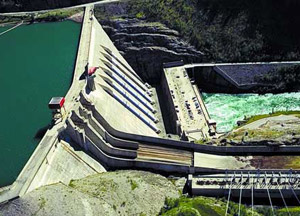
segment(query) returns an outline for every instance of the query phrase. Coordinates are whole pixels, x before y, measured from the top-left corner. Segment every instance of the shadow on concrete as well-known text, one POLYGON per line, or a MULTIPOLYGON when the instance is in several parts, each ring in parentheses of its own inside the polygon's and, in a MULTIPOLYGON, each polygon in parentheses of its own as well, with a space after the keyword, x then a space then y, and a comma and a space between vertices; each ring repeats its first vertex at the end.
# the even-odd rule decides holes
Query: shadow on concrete
POLYGON ((85 74, 87 73, 83 72, 79 78, 79 80, 84 80, 85 78, 85 74))
POLYGON ((100 164, 105 170, 109 170, 110 169, 107 164, 106 164, 101 161, 94 155, 90 152, 89 151, 85 151, 81 146, 74 141, 67 135, 63 133, 62 132, 59 136, 59 139, 63 140, 68 143, 74 152, 78 151, 83 152, 92 158, 100 164))
POLYGON ((53 126, 50 124, 48 124, 48 125, 41 128, 37 130, 37 132, 35 134, 34 139, 37 140, 41 140, 44 136, 49 128, 53 126))

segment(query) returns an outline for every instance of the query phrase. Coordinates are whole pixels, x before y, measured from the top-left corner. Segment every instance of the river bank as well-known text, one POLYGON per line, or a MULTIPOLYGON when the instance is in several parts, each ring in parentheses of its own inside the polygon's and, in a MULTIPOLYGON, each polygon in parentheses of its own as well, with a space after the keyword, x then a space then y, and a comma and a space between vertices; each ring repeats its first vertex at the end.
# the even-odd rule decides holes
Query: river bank
POLYGON ((83 18, 83 9, 81 8, 75 8, 73 9, 60 9, 43 12, 33 12, 23 13, 20 15, 0 15, 0 27, 15 25, 23 21, 24 24, 40 23, 47 22, 55 22, 69 20, 73 21, 77 23, 81 23, 83 18))

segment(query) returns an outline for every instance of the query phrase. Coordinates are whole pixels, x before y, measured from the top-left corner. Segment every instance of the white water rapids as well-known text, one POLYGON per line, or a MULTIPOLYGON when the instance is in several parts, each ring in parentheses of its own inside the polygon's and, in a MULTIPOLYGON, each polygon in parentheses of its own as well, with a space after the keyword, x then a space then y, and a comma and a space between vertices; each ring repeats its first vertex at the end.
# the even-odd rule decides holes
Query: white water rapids
POLYGON ((275 111, 300 110, 300 92, 295 93, 271 94, 260 95, 256 94, 212 94, 204 93, 203 97, 209 113, 212 119, 216 120, 217 124, 217 132, 226 132, 231 130, 235 127, 238 120, 243 120, 245 116, 249 117, 255 115, 272 113, 270 112, 275 111))

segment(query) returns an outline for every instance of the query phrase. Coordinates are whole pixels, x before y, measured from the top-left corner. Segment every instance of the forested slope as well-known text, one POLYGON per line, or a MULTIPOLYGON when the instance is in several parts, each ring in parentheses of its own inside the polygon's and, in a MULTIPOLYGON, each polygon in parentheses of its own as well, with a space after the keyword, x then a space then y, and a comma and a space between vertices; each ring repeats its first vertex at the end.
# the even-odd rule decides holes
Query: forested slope
POLYGON ((300 8, 300 1, 294 0, 281 1, 267 0, 262 1, 258 0, 246 0, 242 1, 230 0, 147 0, 143 1, 135 0, 130 2, 132 14, 150 21, 159 21, 164 23, 169 27, 174 28, 180 32, 183 36, 200 50, 206 53, 208 60, 220 62, 264 61, 285 60, 294 60, 299 59, 300 32, 297 27, 300 22, 300 14, 297 12, 300 8))

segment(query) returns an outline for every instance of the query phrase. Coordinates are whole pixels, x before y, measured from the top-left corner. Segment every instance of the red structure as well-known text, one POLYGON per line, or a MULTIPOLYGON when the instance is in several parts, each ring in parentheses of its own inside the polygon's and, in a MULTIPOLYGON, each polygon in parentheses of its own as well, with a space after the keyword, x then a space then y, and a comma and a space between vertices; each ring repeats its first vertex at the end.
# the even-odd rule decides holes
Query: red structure
POLYGON ((51 99, 48 105, 48 107, 52 110, 53 120, 55 121, 59 119, 61 119, 62 121, 64 114, 62 112, 61 108, 63 108, 65 115, 66 113, 66 111, 64 106, 65 100, 65 98, 63 97, 55 97, 51 98, 51 99))
POLYGON ((90 69, 89 67, 88 74, 89 76, 95 73, 96 71, 99 67, 91 67, 90 69))
POLYGON ((61 109, 63 106, 65 102, 65 98, 63 97, 53 97, 53 99, 52 97, 49 103, 48 106, 50 109, 61 109))

